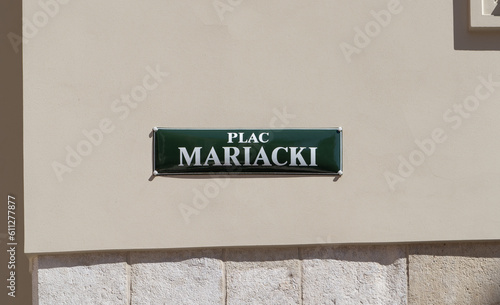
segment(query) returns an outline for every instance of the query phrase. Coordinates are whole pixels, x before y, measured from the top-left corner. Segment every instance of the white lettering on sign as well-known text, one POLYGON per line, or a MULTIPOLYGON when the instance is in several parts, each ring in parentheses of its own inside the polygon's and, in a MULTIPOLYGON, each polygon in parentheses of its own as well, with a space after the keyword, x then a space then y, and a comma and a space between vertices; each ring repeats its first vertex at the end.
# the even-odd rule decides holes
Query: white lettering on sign
POLYGON ((283 150, 287 152, 288 152, 288 147, 277 147, 277 148, 273 150, 272 155, 272 159, 273 163, 279 166, 283 166, 287 164, 289 162, 287 161, 281 163, 278 161, 278 157, 277 157, 279 150, 283 150))
MULTIPOLYGON (((290 166, 317 166, 316 161, 316 155, 317 147, 276 147, 270 152, 271 158, 271 162, 268 156, 268 152, 261 146, 257 153, 253 163, 250 162, 251 156, 251 149, 254 147, 243 147, 244 166, 272 166, 273 164, 276 166, 284 166, 288 164, 290 166), (288 153, 288 158, 280 160, 278 158, 278 154, 280 150, 288 153), (310 159, 308 164, 302 153, 306 150, 309 150, 310 154, 310 159)), ((179 166, 233 166, 231 165, 239 166, 243 165, 236 159, 240 155, 241 151, 238 147, 223 147, 224 152, 222 158, 219 157, 214 147, 211 147, 207 156, 202 165, 201 162, 201 154, 203 147, 195 147, 190 154, 185 147, 179 147, 180 157, 180 161, 179 166), (224 163, 223 163, 219 160, 224 160, 224 163)))
POLYGON ((195 161, 194 167, 195 166, 201 166, 201 164, 200 159, 201 159, 200 155, 201 147, 196 147, 191 155, 188 154, 186 147, 179 147, 180 155, 180 161, 179 166, 184 166, 183 161, 183 156, 186 161, 188 165, 190 165, 194 157, 195 161))
MULTIPOLYGON (((222 147, 223 151, 223 156, 219 156, 216 150, 213 146, 205 149, 209 149, 208 154, 203 163, 201 159, 202 151, 203 147, 196 147, 190 152, 184 147, 178 147, 179 151, 179 166, 271 166, 274 164, 276 166, 317 166, 316 159, 317 147, 277 147, 267 152, 264 146, 257 147, 254 145, 241 147, 228 146, 222 147), (309 164, 302 153, 309 150, 310 154, 309 164), (238 159, 241 153, 245 161, 242 165, 238 159), (288 155, 288 158, 283 157, 284 153, 288 155), (278 155, 282 151, 280 160, 278 155), (249 161, 254 158, 253 164, 249 161), (252 154, 252 149, 257 152, 252 154), (244 148, 242 152, 240 148, 244 148)), ((252 133, 249 135, 244 132, 227 132, 227 144, 235 143, 242 144, 267 143, 270 141, 270 132, 252 133)))
POLYGON ((258 136, 254 133, 252 133, 246 140, 245 137, 244 132, 236 133, 232 132, 228 132, 228 139, 227 143, 233 143, 234 138, 235 139, 239 139, 237 143, 244 143, 242 144, 249 143, 265 143, 269 142, 269 132, 264 132, 259 134, 258 136), (265 139, 263 138, 268 137, 265 139))

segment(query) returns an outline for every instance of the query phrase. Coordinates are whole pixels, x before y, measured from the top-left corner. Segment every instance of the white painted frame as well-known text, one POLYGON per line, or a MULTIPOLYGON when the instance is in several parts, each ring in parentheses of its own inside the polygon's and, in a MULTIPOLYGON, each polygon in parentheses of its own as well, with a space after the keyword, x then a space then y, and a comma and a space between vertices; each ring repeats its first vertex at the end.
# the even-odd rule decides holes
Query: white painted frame
POLYGON ((470 0, 470 30, 500 30, 500 16, 494 16, 490 14, 495 8, 494 0, 470 0))

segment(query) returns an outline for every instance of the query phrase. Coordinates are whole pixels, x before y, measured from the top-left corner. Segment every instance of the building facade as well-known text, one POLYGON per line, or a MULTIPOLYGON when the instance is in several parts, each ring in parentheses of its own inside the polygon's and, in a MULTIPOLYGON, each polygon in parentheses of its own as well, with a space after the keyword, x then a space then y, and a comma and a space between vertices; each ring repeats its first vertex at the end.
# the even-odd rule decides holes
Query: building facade
MULTIPOLYGON (((500 17, 494 0, 419 1, 401 0, 347 1, 255 1, 235 0, 171 1, 121 1, 23 0, 24 171, 25 249, 32 267, 33 304, 500 304, 500 225, 499 186, 500 113, 500 17), (229 136, 227 143, 277 144, 273 151, 244 163, 243 149, 225 147, 226 155, 208 154, 198 163, 196 150, 180 149, 179 175, 158 175, 158 162, 169 155, 153 144, 158 127, 187 130, 221 130, 229 136), (325 175, 303 173, 300 165, 317 166, 324 157, 312 142, 314 135, 299 141, 296 130, 334 129, 342 131, 340 167, 325 175), (217 170, 213 164, 222 166, 226 165, 297 166, 301 173, 254 172, 246 174, 217 170), (186 175, 184 169, 196 163, 209 168, 199 175, 186 175), (287 134, 286 142, 278 144, 276 133, 287 134), (240 130, 261 130, 261 134, 245 134, 240 130), (284 151, 292 158, 283 162, 284 151)), ((209 152, 213 137, 200 136, 194 146, 209 152)))

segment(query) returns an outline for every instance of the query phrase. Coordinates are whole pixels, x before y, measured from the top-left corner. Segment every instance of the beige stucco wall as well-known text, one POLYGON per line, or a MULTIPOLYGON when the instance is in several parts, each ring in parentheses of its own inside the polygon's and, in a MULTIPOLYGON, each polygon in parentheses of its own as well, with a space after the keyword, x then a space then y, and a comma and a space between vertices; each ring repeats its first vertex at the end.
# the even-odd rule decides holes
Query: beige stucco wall
POLYGON ((44 10, 36 0, 24 0, 24 16, 34 27, 24 49, 24 170, 26 213, 26 253, 41 253, 100 250, 316 244, 322 240, 332 243, 389 242, 500 239, 499 204, 499 123, 500 41, 498 32, 469 32, 467 1, 385 1, 231 1, 222 3, 210 1, 54 1, 44 10), (151 177, 151 130, 154 126, 203 128, 344 127, 344 174, 339 180, 331 177, 205 177, 191 178, 151 177))

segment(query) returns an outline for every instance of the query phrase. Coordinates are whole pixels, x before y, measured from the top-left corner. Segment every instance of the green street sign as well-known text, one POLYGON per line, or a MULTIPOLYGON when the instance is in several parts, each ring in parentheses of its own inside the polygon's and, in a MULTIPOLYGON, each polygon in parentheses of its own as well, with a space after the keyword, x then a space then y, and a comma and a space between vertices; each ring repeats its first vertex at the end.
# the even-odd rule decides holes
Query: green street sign
POLYGON ((268 174, 277 175, 284 174, 317 175, 342 175, 342 128, 314 129, 183 129, 161 128, 154 127, 153 132, 153 175, 193 174, 207 174, 224 172, 234 174, 268 174))

